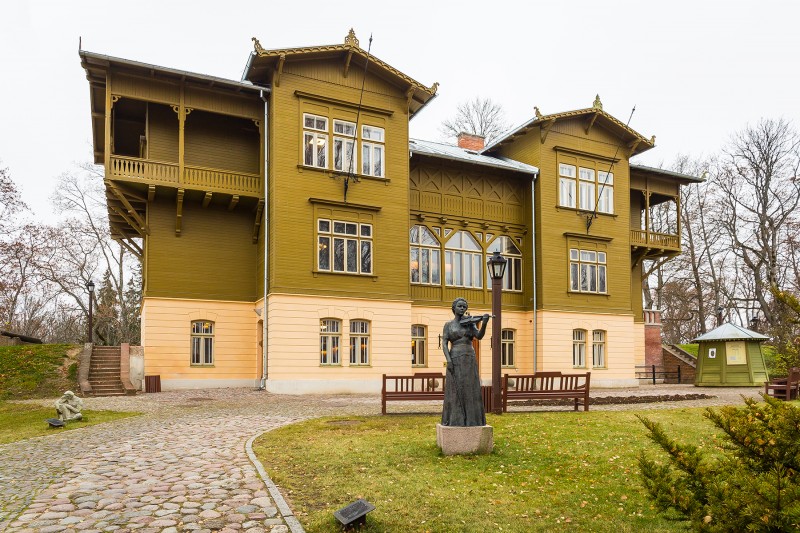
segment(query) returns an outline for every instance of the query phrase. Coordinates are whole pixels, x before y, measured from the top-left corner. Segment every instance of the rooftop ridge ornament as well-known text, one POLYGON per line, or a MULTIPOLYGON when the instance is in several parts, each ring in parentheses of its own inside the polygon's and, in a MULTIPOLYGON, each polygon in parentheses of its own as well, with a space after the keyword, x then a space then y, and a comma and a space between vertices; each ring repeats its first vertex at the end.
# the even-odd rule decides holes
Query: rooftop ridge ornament
POLYGON ((355 33, 352 27, 345 38, 344 44, 347 45, 356 46, 354 47, 360 48, 359 41, 355 34, 355 33))
POLYGON ((597 95, 596 93, 596 97, 593 103, 592 108, 592 109, 601 111, 603 110, 603 106, 598 93, 597 95))
POLYGON ((429 93, 432 94, 436 94, 438 90, 439 84, 439 82, 434 82, 430 89, 428 89, 429 93))
POLYGON ((538 107, 539 106, 534 106, 535 115, 536 119, 542 119, 543 117, 543 115, 538 107))
POLYGON ((261 54, 265 52, 265 50, 261 45, 259 41, 256 37, 252 37, 251 39, 254 43, 254 49, 257 54, 261 54))

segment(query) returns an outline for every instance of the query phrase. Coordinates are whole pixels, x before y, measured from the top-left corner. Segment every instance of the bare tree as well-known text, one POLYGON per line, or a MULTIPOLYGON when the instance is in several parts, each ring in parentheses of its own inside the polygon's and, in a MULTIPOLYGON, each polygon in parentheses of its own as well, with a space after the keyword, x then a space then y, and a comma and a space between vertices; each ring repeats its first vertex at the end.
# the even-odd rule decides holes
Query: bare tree
POLYGON ((800 137, 790 123, 782 119, 776 120, 763 119, 753 126, 749 126, 733 136, 728 146, 724 149, 718 181, 721 193, 721 208, 717 210, 718 222, 740 263, 737 267, 746 270, 746 276, 752 284, 752 307, 758 306, 768 326, 778 326, 778 318, 773 309, 771 291, 782 289, 794 250, 791 248, 790 229, 798 223, 798 207, 800 203, 800 181, 797 176, 800 165, 800 137))
POLYGON ((448 139, 455 139, 461 132, 477 135, 484 137, 487 144, 497 137, 508 128, 504 115, 504 111, 501 105, 494 102, 489 98, 483 98, 478 96, 471 100, 466 101, 459 104, 454 117, 443 121, 440 128, 441 133, 448 139))

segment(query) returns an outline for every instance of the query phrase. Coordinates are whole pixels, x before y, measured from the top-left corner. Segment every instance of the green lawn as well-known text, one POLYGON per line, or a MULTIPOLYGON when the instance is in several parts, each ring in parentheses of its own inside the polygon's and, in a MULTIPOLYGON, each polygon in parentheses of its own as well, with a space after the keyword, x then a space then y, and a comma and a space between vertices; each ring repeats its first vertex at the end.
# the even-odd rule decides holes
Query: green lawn
POLYGON ((66 390, 77 391, 77 363, 75 357, 68 356, 68 351, 77 347, 69 345, 20 345, 0 347, 0 400, 7 399, 36 398, 58 396, 66 390))
MULTIPOLYGON (((654 457, 659 453, 646 437, 646 429, 634 416, 637 411, 597 411, 585 413, 561 412, 518 413, 486 417, 494 428, 495 452, 488 456, 442 456, 435 443, 435 426, 439 416, 391 416, 318 419, 289 426, 265 434, 255 442, 254 449, 276 484, 282 488, 302 524, 310 532, 339 531, 332 512, 363 496, 378 508, 369 514, 367 531, 474 532, 497 531, 548 531, 566 529, 597 532, 686 531, 685 523, 658 516, 647 500, 638 478, 637 453, 646 447, 654 457)), ((710 447, 714 442, 714 428, 701 414, 701 408, 643 412, 647 416, 664 424, 668 432, 684 441, 710 447)))
POLYGON ((5 401, 0 401, 0 444, 16 441, 38 436, 54 434, 137 415, 138 413, 127 412, 83 410, 85 420, 68 422, 65 429, 58 429, 50 428, 45 419, 55 417, 55 408, 43 408, 39 406, 5 401))

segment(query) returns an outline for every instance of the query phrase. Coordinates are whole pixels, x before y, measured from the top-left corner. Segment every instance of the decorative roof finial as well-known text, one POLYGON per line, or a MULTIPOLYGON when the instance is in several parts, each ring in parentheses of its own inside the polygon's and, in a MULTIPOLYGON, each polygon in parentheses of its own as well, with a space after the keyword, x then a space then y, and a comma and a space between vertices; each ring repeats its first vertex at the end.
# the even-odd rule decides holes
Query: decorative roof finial
POLYGON ((654 145, 655 145, 656 136, 654 135, 652 135, 650 141, 651 144, 654 145))
POLYGON ((603 110, 603 106, 599 96, 599 94, 597 94, 592 107, 594 110, 598 110, 602 111, 603 110))
POLYGON ((434 83, 429 90, 430 93, 435 95, 437 93, 439 85, 439 82, 434 82, 434 83))
POLYGON ((264 52, 265 51, 263 47, 261 45, 259 41, 256 37, 252 37, 252 41, 254 42, 254 48, 256 53, 260 54, 264 52))
POLYGON ((538 107, 539 106, 534 106, 535 114, 536 119, 542 119, 543 117, 543 115, 538 107))
POLYGON ((359 41, 356 36, 354 31, 352 27, 348 33, 343 44, 359 47, 359 41))

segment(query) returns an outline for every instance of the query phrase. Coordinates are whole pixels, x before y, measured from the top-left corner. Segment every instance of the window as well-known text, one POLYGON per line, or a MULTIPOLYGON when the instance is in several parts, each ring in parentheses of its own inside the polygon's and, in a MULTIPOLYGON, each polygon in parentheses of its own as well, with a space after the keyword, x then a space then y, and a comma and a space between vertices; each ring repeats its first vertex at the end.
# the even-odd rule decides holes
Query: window
POLYGON ((322 319, 320 322, 320 365, 340 365, 340 356, 339 351, 341 340, 341 321, 337 319, 322 319))
POLYGON ((411 325, 411 360, 412 366, 426 366, 427 362, 426 355, 426 327, 423 325, 411 325))
POLYGON ((506 367, 514 367, 515 363, 515 331, 511 329, 503 329, 501 332, 501 366, 506 367))
POLYGON ((352 320, 350 323, 350 365, 370 365, 370 322, 363 320, 352 320))
POLYGON ((482 288, 482 274, 484 267, 482 257, 482 249, 473 236, 467 230, 461 230, 453 233, 446 243, 445 258, 445 283, 449 286, 482 288))
POLYGON ((415 225, 410 230, 410 279, 412 283, 440 285, 441 281, 440 269, 441 253, 439 242, 433 234, 427 227, 420 225, 415 225))
POLYGON ((359 274, 372 274, 372 241, 373 233, 371 224, 323 219, 318 219, 318 259, 317 268, 321 271, 326 271, 359 274))
POLYGON ((327 168, 328 122, 328 118, 304 113, 303 118, 304 133, 303 131, 304 151, 303 161, 305 165, 320 168, 327 168))
POLYGON ((605 354, 606 352, 606 332, 601 330, 593 330, 593 368, 605 368, 606 364, 605 354))
POLYGON ((191 365, 214 365, 214 323, 210 321, 193 321, 191 324, 191 365))
POLYGON ((561 163, 559 166, 559 205, 574 208, 576 207, 576 183, 575 179, 576 175, 576 166, 561 163))
POLYGON ((586 353, 586 330, 576 329, 573 332, 573 367, 584 368, 586 365, 585 359, 586 353))
POLYGON ((577 166, 573 164, 559 163, 558 167, 559 177, 559 205, 564 207, 577 208, 583 210, 614 214, 614 176, 612 172, 595 170, 602 164, 596 164, 589 161, 582 161, 583 166, 577 166))
POLYGON ((345 172, 357 172, 355 156, 355 148, 356 124, 349 122, 334 119, 333 124, 334 128, 333 151, 334 170, 345 172))
POLYGON ((506 267, 502 283, 503 290, 518 291, 522 291, 522 281, 521 277, 522 271, 522 255, 520 250, 516 244, 510 237, 504 236, 499 236, 487 247, 487 255, 496 251, 501 253, 507 260, 506 267))
POLYGON ((598 199, 597 210, 600 212, 612 214, 614 213, 614 204, 613 173, 609 172, 598 171, 598 199))
POLYGON ((570 249, 570 291, 579 292, 598 293, 603 294, 607 293, 606 266, 607 254, 604 252, 590 250, 570 249))
POLYGON ((376 127, 363 125, 362 128, 362 174, 377 177, 384 177, 384 129, 376 127))

